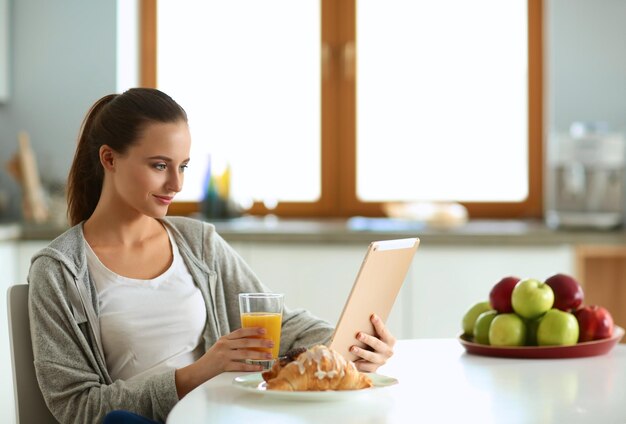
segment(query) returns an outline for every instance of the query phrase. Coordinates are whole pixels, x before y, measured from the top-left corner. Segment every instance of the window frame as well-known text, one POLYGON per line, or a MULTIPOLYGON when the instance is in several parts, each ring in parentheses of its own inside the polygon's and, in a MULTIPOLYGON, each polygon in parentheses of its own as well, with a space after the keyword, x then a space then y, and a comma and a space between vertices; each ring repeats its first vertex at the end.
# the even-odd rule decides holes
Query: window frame
MULTIPOLYGON (((356 25, 356 0, 321 0, 322 81, 321 86, 321 198, 315 202, 280 202, 271 213, 286 217, 345 217, 357 215, 366 216, 384 216, 382 202, 363 202, 358 199, 356 193, 356 75, 355 47, 356 25)), ((540 218, 543 214, 543 0, 528 0, 528 159, 529 191, 528 198, 521 202, 462 202, 471 218, 540 218)), ((157 87, 157 0, 140 0, 140 84, 145 87, 157 87)), ((169 215, 187 215, 200 211, 199 202, 175 202, 170 206, 169 215)), ((257 202, 247 212, 258 216, 270 213, 261 202, 257 202)))

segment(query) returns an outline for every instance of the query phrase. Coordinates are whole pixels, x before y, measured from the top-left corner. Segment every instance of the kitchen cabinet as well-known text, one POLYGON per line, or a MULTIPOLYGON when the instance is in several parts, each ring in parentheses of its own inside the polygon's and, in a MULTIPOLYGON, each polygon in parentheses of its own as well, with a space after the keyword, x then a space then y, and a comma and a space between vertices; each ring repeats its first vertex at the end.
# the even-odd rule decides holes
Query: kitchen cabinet
POLYGON ((3 340, 0 344, 0 409, 4 423, 12 424, 16 422, 15 411, 15 404, 13 388, 13 378, 9 339, 6 292, 9 286, 18 283, 25 283, 30 263, 30 259, 35 252, 47 245, 49 241, 0 241, 0 340, 3 340))
POLYGON ((412 286, 412 297, 405 300, 410 311, 411 323, 410 333, 405 336, 412 338, 453 337, 459 334, 462 317, 469 307, 479 301, 486 301, 492 286, 505 276, 512 275, 522 278, 531 278, 544 279, 558 272, 572 273, 574 266, 574 255, 571 247, 566 245, 554 246, 514 246, 504 247, 490 246, 462 247, 448 246, 426 247, 417 253, 414 266, 412 286))
MULTIPOLYGON (((604 307, 612 314, 615 324, 626 328, 626 271, 626 245, 580 245, 575 248, 576 264, 576 274, 583 288, 585 296, 585 303, 589 305, 600 305, 604 307)), ((621 341, 626 344, 626 339, 621 341)))
POLYGON ((292 244, 254 243, 237 242, 230 244, 244 259, 264 284, 268 286, 272 291, 285 293, 285 304, 291 308, 305 308, 317 316, 334 324, 338 319, 351 288, 365 253, 365 248, 352 246, 292 244))
POLYGON ((15 283, 17 258, 17 243, 13 241, 1 241, 0 244, 0 350, 0 411, 3 411, 3 422, 15 423, 15 406, 13 388, 13 381, 12 366, 10 350, 7 309, 7 290, 9 286, 15 283))
MULTIPOLYGON (((557 272, 570 273, 579 277, 585 289, 587 303, 597 303, 607 307, 620 325, 626 324, 626 310, 622 314, 619 305, 626 303, 626 289, 620 284, 626 277, 626 247, 573 246, 568 243, 544 246, 532 245, 423 245, 418 250, 404 285, 396 301, 388 323, 398 338, 435 337, 450 337, 458 334, 461 316, 474 303, 486 299, 493 284, 506 275, 544 279, 557 272)), ((338 319, 356 276, 367 246, 360 243, 324 243, 245 241, 229 242, 265 284, 274 291, 286 293, 286 306, 304 308, 334 324, 338 319)), ((17 268, 13 273, 17 282, 25 282, 32 255, 47 245, 48 241, 22 241, 17 244, 17 268)))
MULTIPOLYGON (((487 299, 491 287, 504 276, 511 275, 544 279, 557 272, 574 273, 574 253, 569 245, 543 246, 512 246, 508 247, 478 246, 423 246, 419 248, 388 322, 389 327, 398 338, 435 338, 454 337, 459 333, 462 316, 473 303, 487 299)), ((351 244, 341 245, 238 242, 231 244, 248 263, 262 281, 274 291, 284 292, 286 305, 302 307, 334 324, 338 319, 351 288, 366 250, 366 246, 351 244)))

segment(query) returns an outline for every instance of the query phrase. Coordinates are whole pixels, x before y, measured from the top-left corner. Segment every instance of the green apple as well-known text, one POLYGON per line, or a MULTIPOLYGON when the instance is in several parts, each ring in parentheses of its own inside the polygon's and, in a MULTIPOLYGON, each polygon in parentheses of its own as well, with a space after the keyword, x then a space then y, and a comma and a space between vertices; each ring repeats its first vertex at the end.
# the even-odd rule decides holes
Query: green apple
POLYGON ((556 309, 550 309, 540 320, 537 330, 537 341, 539 346, 567 346, 576 344, 579 336, 579 327, 577 319, 573 314, 556 309))
POLYGON ((469 336, 473 336, 473 331, 476 320, 480 314, 487 311, 492 309, 488 301, 480 302, 475 304, 467 311, 462 320, 462 327, 465 335, 469 336))
POLYGON ((492 320, 496 317, 498 312, 495 310, 490 310, 480 314, 476 320, 473 332, 474 338, 474 342, 482 344, 489 345, 489 330, 492 320))
POLYGON ((551 309, 554 303, 554 293, 551 287, 547 284, 535 279, 524 279, 517 283, 514 288, 511 295, 512 305, 515 312, 522 317, 528 319, 534 319, 539 317, 551 309))
POLYGON ((514 313, 498 314, 492 321, 489 330, 489 341, 491 346, 524 346, 526 339, 526 325, 523 319, 514 313))

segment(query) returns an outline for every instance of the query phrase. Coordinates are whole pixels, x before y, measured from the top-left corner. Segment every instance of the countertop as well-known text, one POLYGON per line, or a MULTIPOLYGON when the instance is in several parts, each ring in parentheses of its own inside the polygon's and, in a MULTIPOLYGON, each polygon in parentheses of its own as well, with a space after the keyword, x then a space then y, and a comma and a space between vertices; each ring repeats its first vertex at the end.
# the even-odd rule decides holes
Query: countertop
POLYGON ((15 223, 0 223, 0 241, 11 240, 15 240, 21 238, 22 232, 22 225, 15 223))
MULTIPOLYGON (((356 244, 368 243, 372 241, 416 236, 429 245, 530 245, 559 245, 563 244, 608 245, 626 244, 626 231, 619 229, 610 231, 586 230, 553 230, 538 220, 471 220, 463 226, 447 229, 430 227, 418 222, 381 218, 371 218, 355 217, 347 219, 284 219, 271 217, 246 217, 220 221, 210 221, 215 224, 217 231, 228 241, 237 242, 291 243, 356 244)), ((0 240, 52 240, 68 228, 67 227, 48 224, 37 225, 33 224, 5 223, 0 225, 0 240)))

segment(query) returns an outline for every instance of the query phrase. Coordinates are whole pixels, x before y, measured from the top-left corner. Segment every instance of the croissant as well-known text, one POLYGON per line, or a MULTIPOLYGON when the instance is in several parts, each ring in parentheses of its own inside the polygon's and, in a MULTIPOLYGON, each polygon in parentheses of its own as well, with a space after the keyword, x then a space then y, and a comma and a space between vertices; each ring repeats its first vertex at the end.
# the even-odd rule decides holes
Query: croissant
POLYGON ((306 352, 308 350, 303 347, 299 347, 291 349, 285 353, 285 355, 279 357, 272 367, 272 368, 262 373, 262 377, 266 382, 276 377, 281 369, 289 363, 293 361, 302 353, 306 352))
POLYGON ((263 377, 266 381, 266 387, 271 390, 294 391, 354 390, 372 387, 372 383, 369 377, 359 372, 352 361, 348 361, 337 352, 322 345, 318 345, 300 354, 291 362, 286 363, 279 361, 275 363, 271 370, 263 373, 263 377))

